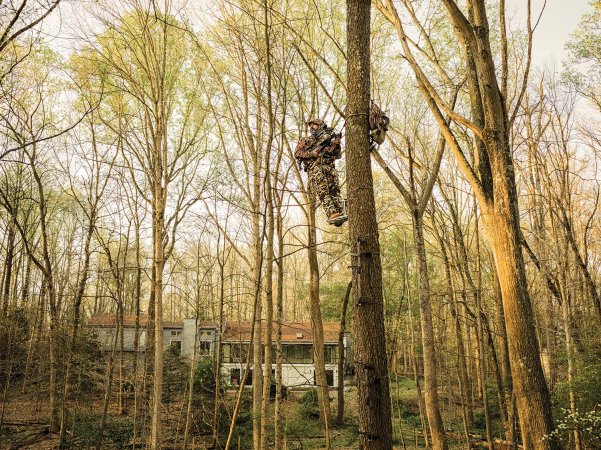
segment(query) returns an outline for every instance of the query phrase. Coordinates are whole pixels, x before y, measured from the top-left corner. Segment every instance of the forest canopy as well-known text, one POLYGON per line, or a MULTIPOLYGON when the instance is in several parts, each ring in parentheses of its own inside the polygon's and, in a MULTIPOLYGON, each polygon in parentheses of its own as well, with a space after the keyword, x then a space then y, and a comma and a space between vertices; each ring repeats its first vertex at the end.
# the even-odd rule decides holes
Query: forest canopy
POLYGON ((536 34, 561 10, 539 2, 427 0, 334 0, 80 1, 0 1, 0 448, 389 448, 590 449, 601 447, 601 70, 601 2, 591 1, 576 15, 573 29, 562 29, 563 47, 551 49, 536 34), (382 144, 374 141, 373 104, 390 120, 382 144), (537 57, 544 51, 559 55, 554 64, 537 57))

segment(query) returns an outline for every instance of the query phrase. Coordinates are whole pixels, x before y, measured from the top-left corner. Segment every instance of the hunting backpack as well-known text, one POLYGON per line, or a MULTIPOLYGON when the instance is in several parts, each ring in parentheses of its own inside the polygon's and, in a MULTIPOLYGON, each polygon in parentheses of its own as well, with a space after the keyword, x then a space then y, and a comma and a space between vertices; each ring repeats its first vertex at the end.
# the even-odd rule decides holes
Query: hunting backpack
POLYGON ((371 103, 369 116, 370 134, 370 140, 372 144, 380 145, 384 142, 386 134, 390 121, 389 117, 384 113, 376 103, 372 101, 371 103))

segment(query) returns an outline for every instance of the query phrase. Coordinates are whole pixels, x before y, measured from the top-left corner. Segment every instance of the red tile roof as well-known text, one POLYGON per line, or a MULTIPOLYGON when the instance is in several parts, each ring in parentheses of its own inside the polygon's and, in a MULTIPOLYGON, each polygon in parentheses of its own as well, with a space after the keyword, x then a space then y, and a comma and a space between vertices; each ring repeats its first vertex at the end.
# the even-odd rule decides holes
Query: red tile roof
MULTIPOLYGON (((311 344, 313 339, 312 332, 312 324, 308 322, 287 322, 282 324, 282 341, 288 343, 293 342, 311 344)), ((222 340, 225 342, 239 342, 250 341, 252 322, 244 321, 246 322, 225 322, 222 340)), ((116 318, 114 314, 98 314, 91 317, 88 322, 88 326, 95 327, 115 327, 116 318)), ((338 342, 338 336, 340 329, 340 324, 337 322, 323 322, 324 336, 324 342, 331 343, 338 342)), ((136 316, 133 314, 126 314, 123 318, 124 327, 135 327, 136 316)), ((164 328, 183 328, 183 322, 164 321, 164 328)), ((140 327, 146 327, 148 319, 147 313, 140 316, 140 327)), ((201 322, 200 326, 206 328, 216 328, 216 325, 210 322, 201 322)), ((272 338, 275 343, 276 337, 276 327, 274 323, 272 338)))
MULTIPOLYGON (((306 322, 302 323, 298 322, 288 322, 282 324, 282 342, 312 343, 312 324, 306 322)), ((252 326, 252 322, 227 322, 224 328, 222 341, 227 342, 239 342, 250 341, 251 332, 252 326)), ((324 338, 324 342, 338 342, 338 336, 340 329, 340 324, 336 322, 323 322, 324 338)), ((276 327, 274 323, 272 338, 275 343, 276 337, 276 327)))

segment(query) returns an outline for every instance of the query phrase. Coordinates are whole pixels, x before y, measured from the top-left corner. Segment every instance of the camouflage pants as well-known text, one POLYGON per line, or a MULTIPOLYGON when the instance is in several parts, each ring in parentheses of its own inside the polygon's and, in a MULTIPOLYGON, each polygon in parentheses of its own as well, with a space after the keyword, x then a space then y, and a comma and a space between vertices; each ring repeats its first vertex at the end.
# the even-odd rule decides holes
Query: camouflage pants
POLYGON ((338 176, 334 164, 321 164, 317 161, 313 166, 309 168, 308 175, 309 185, 311 192, 317 194, 328 217, 337 212, 343 212, 343 203, 340 194, 340 190, 338 176))

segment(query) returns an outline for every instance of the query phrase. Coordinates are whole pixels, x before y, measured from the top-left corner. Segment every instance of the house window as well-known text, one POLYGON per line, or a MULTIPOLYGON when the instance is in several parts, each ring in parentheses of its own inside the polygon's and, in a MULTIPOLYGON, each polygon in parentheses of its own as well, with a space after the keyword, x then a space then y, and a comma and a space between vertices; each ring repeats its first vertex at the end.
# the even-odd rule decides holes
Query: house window
MULTIPOLYGON (((232 385, 240 385, 242 375, 245 373, 238 368, 234 368, 230 370, 230 381, 232 385)), ((252 370, 249 370, 248 376, 247 376, 245 384, 247 386, 252 386, 252 382, 253 372, 252 370)))
POLYGON ((326 370, 326 380, 327 384, 329 387, 333 387, 334 385, 334 370, 326 370))
POLYGON ((325 363, 328 363, 333 364, 338 362, 338 346, 336 345, 326 345, 324 348, 325 359, 325 363))
POLYGON ((223 343, 222 346, 222 358, 223 362, 229 363, 236 362, 245 362, 247 357, 248 351, 248 344, 236 343, 223 343))
POLYGON ((173 336, 176 336, 176 331, 173 330, 169 333, 173 336))
POLYGON ((297 363, 308 364, 312 363, 312 345, 289 344, 291 345, 283 345, 282 349, 283 357, 284 361, 288 363, 297 363))
POLYGON ((199 355, 210 355, 211 349, 211 341, 200 341, 199 344, 199 355))
POLYGON ((171 340, 170 345, 171 348, 173 352, 177 355, 181 355, 182 343, 182 341, 180 340, 171 340))
MULTIPOLYGON (((326 379, 326 383, 328 387, 334 387, 334 370, 327 370, 325 371, 326 379)), ((313 370, 313 384, 317 386, 316 374, 315 370, 314 372, 313 370)))

